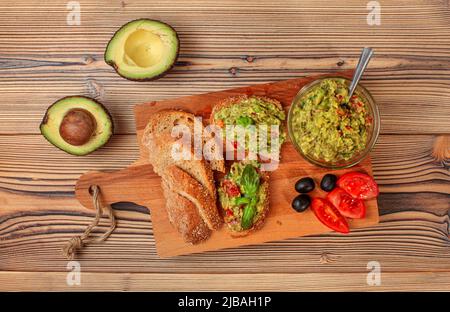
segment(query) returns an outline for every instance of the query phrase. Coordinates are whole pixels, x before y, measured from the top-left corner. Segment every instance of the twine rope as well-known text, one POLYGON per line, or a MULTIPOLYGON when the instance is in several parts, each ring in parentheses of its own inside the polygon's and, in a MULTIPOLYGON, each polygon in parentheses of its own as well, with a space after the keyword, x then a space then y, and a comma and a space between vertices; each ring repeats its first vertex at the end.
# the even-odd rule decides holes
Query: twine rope
POLYGON ((92 191, 92 198, 96 213, 95 217, 91 224, 87 227, 82 235, 72 237, 66 244, 63 248, 63 254, 67 259, 72 260, 76 254, 77 250, 82 249, 86 244, 101 242, 106 240, 114 230, 116 227, 116 221, 113 209, 108 205, 101 205, 99 197, 100 193, 100 189, 98 185, 94 185, 90 188, 92 191), (110 227, 102 236, 94 238, 89 237, 92 231, 98 224, 104 211, 107 213, 108 218, 110 221, 110 227))

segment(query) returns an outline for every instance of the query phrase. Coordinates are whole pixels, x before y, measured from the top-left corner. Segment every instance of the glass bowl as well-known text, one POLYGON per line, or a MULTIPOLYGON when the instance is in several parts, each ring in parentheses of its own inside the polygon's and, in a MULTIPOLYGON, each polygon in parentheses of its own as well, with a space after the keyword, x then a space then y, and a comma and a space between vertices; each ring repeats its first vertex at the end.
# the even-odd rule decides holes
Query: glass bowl
POLYGON ((304 158, 312 164, 331 169, 340 169, 352 167, 362 161, 370 152, 376 143, 380 129, 380 117, 378 108, 375 101, 368 90, 359 84, 354 92, 366 100, 367 107, 369 116, 372 117, 373 122, 368 128, 368 135, 366 145, 364 149, 352 156, 352 158, 345 160, 339 160, 328 162, 322 159, 316 159, 302 151, 300 147, 300 142, 297 142, 294 136, 292 126, 293 110, 298 104, 304 95, 317 85, 324 79, 344 79, 347 85, 349 85, 351 81, 345 77, 334 76, 330 77, 324 77, 313 81, 302 88, 294 98, 290 107, 287 120, 289 137, 295 148, 300 154, 304 158))

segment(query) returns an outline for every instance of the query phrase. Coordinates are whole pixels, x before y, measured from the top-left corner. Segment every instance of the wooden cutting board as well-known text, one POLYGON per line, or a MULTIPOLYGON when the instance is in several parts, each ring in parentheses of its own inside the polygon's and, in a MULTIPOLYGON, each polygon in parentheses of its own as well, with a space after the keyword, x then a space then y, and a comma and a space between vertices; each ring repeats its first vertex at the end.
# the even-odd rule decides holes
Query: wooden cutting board
MULTIPOLYGON (((140 149, 140 159, 128 167, 114 172, 89 172, 81 176, 76 186, 76 197, 85 207, 93 209, 88 187, 95 184, 100 186, 103 202, 108 204, 127 201, 150 208, 158 256, 166 257, 266 242, 307 235, 325 233, 331 231, 318 221, 310 209, 303 213, 297 213, 291 207, 292 200, 297 194, 293 186, 300 177, 312 176, 318 184, 322 176, 331 171, 310 164, 299 155, 290 142, 284 143, 281 153, 281 162, 277 170, 271 173, 270 190, 270 211, 263 228, 243 238, 231 238, 225 227, 213 233, 207 241, 196 245, 186 244, 170 223, 165 208, 165 202, 160 184, 161 180, 153 171, 147 160, 149 151, 141 143, 142 134, 150 116, 161 109, 174 108, 191 112, 208 120, 213 106, 224 98, 243 94, 265 96, 279 100, 287 110, 293 98, 302 86, 317 78, 317 76, 282 81, 191 96, 147 103, 135 106, 137 138, 140 149)), ((377 200, 366 201, 367 213, 365 220, 349 220, 351 229, 376 225, 379 219, 377 200)), ((333 171, 337 176, 345 172, 357 170, 372 174, 372 167, 370 157, 351 169, 333 171)), ((321 190, 315 190, 311 196, 326 196, 321 190)), ((351 72, 346 71, 338 74, 342 76, 351 77, 351 72)))

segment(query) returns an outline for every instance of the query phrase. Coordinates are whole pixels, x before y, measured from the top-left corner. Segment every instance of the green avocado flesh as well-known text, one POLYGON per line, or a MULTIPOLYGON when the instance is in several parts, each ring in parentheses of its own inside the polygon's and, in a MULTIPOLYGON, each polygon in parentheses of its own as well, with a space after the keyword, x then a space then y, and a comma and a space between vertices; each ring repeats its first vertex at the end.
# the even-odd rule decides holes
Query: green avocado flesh
MULTIPOLYGON (((214 124, 234 125, 238 125, 246 127, 252 125, 256 126, 263 125, 267 125, 268 129, 267 143, 270 149, 271 143, 271 135, 270 130, 271 126, 279 126, 279 142, 280 146, 286 139, 286 133, 283 122, 285 119, 285 112, 272 102, 262 97, 252 96, 243 98, 240 102, 233 105, 224 107, 215 113, 214 118, 214 124)), ((248 148, 249 138, 246 138, 246 145, 248 148)))
POLYGON ((355 155, 359 153, 365 149, 368 138, 368 129, 373 122, 368 111, 366 100, 359 94, 356 91, 350 100, 348 97, 348 87, 344 79, 325 79, 316 85, 297 102, 293 108, 290 124, 294 139, 298 144, 303 153, 315 159, 330 162, 334 162, 351 159, 355 155))
POLYGON ((52 144, 62 150, 70 154, 82 156, 90 153, 107 143, 113 133, 113 123, 110 115, 104 106, 92 99, 81 96, 71 96, 59 100, 49 107, 44 117, 40 126, 40 130, 43 136, 52 144))
POLYGON ((105 62, 113 67, 120 76, 132 80, 150 80, 159 78, 172 68, 178 56, 179 46, 179 42, 176 31, 168 25, 159 21, 144 19, 140 19, 128 23, 122 26, 114 35, 108 43, 105 53, 105 62))
POLYGON ((222 179, 218 190, 221 206, 224 211, 224 218, 225 222, 232 231, 239 232, 249 228, 258 221, 264 208, 267 197, 267 188, 261 186, 263 182, 258 178, 254 185, 255 187, 253 193, 249 193, 248 189, 245 184, 247 183, 243 177, 243 173, 246 166, 251 166, 256 170, 260 168, 260 164, 256 161, 249 161, 245 162, 237 162, 233 163, 228 174, 222 179), (244 221, 247 207, 253 209, 247 222, 244 221), (249 207, 253 201, 253 207, 249 207))

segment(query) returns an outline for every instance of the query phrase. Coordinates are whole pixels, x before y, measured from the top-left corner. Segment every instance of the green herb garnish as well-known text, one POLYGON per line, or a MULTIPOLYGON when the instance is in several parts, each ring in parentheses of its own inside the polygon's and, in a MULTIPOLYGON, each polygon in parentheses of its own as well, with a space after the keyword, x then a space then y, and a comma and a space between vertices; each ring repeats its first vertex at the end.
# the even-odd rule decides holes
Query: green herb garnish
POLYGON ((234 204, 236 205, 249 204, 250 202, 250 198, 246 197, 237 197, 236 199, 235 197, 234 204))
POLYGON ((241 225, 243 229, 247 229, 251 227, 253 223, 253 219, 256 213, 257 195, 259 188, 260 182, 260 178, 256 170, 253 166, 248 164, 245 167, 242 173, 240 181, 240 185, 244 193, 244 197, 239 200, 246 204, 244 209, 242 218, 241 225))
POLYGON ((245 229, 249 229, 252 225, 253 223, 253 219, 256 213, 256 200, 251 200, 253 201, 244 208, 242 219, 241 222, 241 226, 245 231, 245 229))
POLYGON ((250 125, 254 124, 254 120, 251 118, 247 116, 240 116, 236 121, 237 125, 243 126, 246 127, 250 125))
POLYGON ((253 197, 257 193, 259 186, 260 178, 256 170, 252 165, 248 164, 247 164, 244 169, 241 176, 240 185, 243 190, 244 194, 248 197, 253 197))

